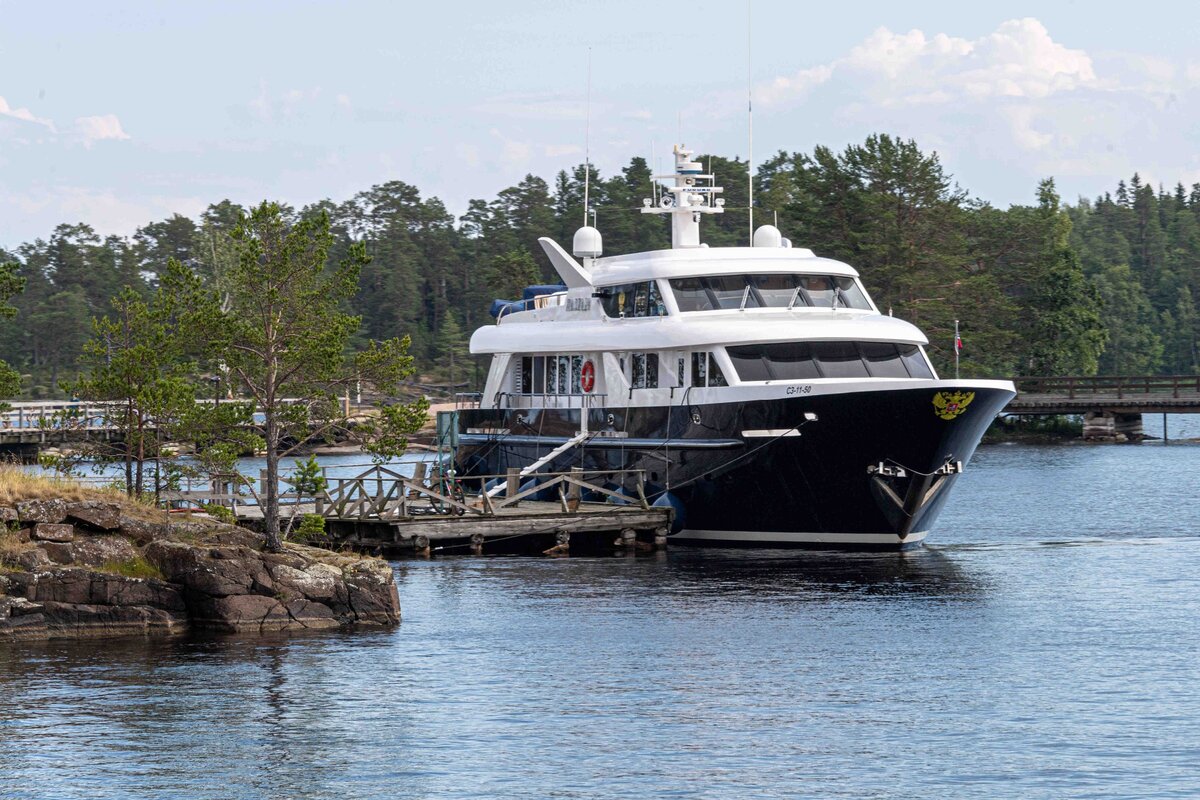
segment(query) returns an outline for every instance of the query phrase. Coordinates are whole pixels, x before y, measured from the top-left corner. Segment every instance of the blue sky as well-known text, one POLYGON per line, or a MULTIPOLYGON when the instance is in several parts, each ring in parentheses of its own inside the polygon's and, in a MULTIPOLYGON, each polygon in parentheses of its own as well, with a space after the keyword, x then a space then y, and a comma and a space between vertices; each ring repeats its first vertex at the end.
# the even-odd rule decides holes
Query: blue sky
MULTIPOLYGON (((746 5, 744 0, 684 4, 637 2, 159 2, 0 2, 0 248, 49 234, 57 223, 85 221, 104 233, 124 233, 174 212, 192 215, 224 197, 244 204, 268 198, 299 205, 327 197, 340 201, 376 183, 403 179, 461 213, 471 197, 487 198, 531 172, 546 177, 583 160, 587 48, 593 59, 591 148, 593 159, 606 175, 652 147, 663 162, 680 128, 689 147, 731 155, 746 155, 746 5)), ((1200 182, 1200 6, 1190 3, 807 3, 752 0, 755 157, 825 144, 840 148, 878 130, 914 138, 926 149, 936 149, 964 189, 998 205, 1031 201, 1038 178, 1053 174, 1066 198, 1097 194, 1137 169, 1150 182, 1200 182)))

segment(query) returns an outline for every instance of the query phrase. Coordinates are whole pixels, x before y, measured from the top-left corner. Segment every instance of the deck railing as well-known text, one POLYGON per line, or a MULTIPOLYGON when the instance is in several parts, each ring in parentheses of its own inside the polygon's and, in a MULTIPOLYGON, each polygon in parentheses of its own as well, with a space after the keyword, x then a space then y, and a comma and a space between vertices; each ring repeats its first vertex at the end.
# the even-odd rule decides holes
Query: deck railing
MULTIPOLYGON (((319 492, 303 494, 297 491, 292 476, 281 477, 281 514, 285 519, 296 514, 313 513, 332 519, 363 520, 395 520, 425 515, 489 516, 546 492, 568 513, 576 510, 587 492, 594 497, 649 508, 642 470, 585 470, 577 468, 561 472, 536 472, 523 475, 515 468, 503 474, 474 475, 462 479, 419 461, 411 477, 386 466, 373 466, 355 476, 331 476, 323 469, 325 485, 319 492), (485 488, 503 482, 505 493, 491 498, 485 488), (609 488, 631 486, 632 495, 620 488, 609 488)), ((200 509, 211 503, 227 507, 236 513, 261 506, 259 490, 227 479, 218 479, 204 488, 187 488, 161 493, 162 502, 170 507, 200 509)))
POLYGON ((1064 395, 1070 398, 1113 395, 1122 400, 1127 395, 1160 394, 1170 393, 1175 399, 1184 394, 1200 394, 1200 375, 1170 375, 1166 376, 1071 376, 1019 377, 1013 379, 1020 394, 1041 394, 1064 395))
POLYGON ((496 407, 502 409, 528 409, 532 408, 545 409, 591 409, 605 407, 607 400, 607 393, 573 393, 567 394, 498 392, 496 396, 496 407))

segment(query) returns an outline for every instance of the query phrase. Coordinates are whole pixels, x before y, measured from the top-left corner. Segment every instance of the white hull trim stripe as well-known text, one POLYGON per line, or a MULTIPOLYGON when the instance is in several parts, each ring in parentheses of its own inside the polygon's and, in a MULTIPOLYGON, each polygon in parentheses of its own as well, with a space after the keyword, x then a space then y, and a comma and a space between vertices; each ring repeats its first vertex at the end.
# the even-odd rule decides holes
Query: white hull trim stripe
POLYGON ((685 541, 735 541, 739 542, 837 544, 906 544, 923 541, 927 536, 928 531, 910 533, 902 539, 896 533, 830 533, 808 532, 744 531, 730 531, 685 529, 667 538, 668 540, 685 541))
POLYGON ((797 437, 801 435, 795 427, 786 429, 762 429, 742 430, 741 435, 746 438, 772 438, 797 437))

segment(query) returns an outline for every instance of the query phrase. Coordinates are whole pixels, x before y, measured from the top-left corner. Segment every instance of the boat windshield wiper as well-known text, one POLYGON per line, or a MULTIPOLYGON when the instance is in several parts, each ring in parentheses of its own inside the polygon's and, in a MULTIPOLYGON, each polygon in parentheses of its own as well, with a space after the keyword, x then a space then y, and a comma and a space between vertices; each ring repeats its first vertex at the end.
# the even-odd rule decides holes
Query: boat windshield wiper
POLYGON ((787 310, 792 310, 796 301, 800 296, 801 291, 801 287, 797 286, 791 297, 791 298, 787 306, 787 310))
POLYGON ((750 295, 751 286, 747 284, 743 293, 739 309, 740 310, 744 311, 750 295))

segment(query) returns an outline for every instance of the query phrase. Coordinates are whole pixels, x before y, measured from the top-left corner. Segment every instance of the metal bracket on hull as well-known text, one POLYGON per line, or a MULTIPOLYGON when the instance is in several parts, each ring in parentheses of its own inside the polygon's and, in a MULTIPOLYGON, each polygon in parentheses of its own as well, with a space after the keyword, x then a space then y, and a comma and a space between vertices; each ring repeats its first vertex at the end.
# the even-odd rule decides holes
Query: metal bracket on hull
POLYGON ((908 470, 896 464, 879 463, 867 466, 867 472, 870 477, 872 493, 880 507, 901 540, 910 534, 923 509, 950 484, 946 479, 963 471, 963 463, 957 460, 947 460, 942 466, 930 473, 908 470), (908 478, 908 486, 901 488, 895 484, 908 478))

